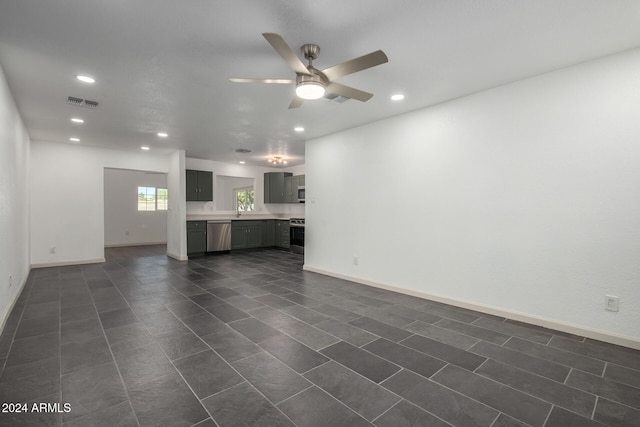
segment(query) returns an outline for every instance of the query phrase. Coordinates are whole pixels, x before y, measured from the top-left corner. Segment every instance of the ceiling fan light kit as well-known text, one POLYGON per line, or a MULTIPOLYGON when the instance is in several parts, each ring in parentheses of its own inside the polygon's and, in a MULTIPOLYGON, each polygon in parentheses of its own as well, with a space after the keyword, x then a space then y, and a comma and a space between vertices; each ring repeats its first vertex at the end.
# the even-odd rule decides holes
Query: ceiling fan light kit
POLYGON ((325 93, 325 88, 321 82, 313 81, 303 81, 298 82, 296 88, 296 95, 301 98, 307 100, 315 100, 323 97, 325 93))
MULTIPOLYGON (((289 106, 290 109, 300 107, 305 100, 313 100, 321 98, 329 93, 349 99, 355 99, 364 103, 371 98, 373 94, 334 82, 335 79, 388 62, 386 54, 382 50, 375 51, 357 58, 333 66, 320 71, 314 67, 312 62, 317 58, 320 52, 320 46, 313 44, 306 44, 301 47, 302 54, 308 61, 308 66, 305 65, 279 34, 271 33, 262 33, 263 36, 296 74, 295 85, 295 95, 289 106)), ((229 78, 230 81, 238 83, 250 83, 254 82, 267 83, 284 83, 289 81, 282 79, 229 78)))

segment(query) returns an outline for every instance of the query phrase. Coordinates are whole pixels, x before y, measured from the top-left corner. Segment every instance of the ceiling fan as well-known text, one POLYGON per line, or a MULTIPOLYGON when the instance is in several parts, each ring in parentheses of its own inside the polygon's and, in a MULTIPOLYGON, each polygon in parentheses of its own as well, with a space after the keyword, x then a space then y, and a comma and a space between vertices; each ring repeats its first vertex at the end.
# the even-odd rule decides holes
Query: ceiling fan
POLYGON ((306 44, 301 47, 302 54, 308 61, 308 67, 303 63, 280 35, 273 33, 262 33, 265 38, 296 74, 295 80, 287 79, 234 78, 229 78, 231 82, 248 83, 296 84, 296 93, 289 106, 290 109, 300 107, 305 100, 318 99, 329 93, 365 102, 371 98, 373 94, 334 82, 338 78, 388 62, 388 58, 381 49, 362 56, 333 66, 320 71, 311 64, 319 55, 320 47, 314 44, 306 44))

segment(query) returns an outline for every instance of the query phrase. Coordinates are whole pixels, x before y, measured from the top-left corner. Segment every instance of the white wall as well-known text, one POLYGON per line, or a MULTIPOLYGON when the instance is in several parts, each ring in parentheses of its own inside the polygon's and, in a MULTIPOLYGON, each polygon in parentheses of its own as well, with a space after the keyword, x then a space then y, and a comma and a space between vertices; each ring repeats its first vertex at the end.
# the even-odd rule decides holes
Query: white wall
MULTIPOLYGON (((174 157, 146 152, 126 152, 78 145, 33 141, 31 147, 31 260, 32 266, 53 265, 103 261, 104 257, 104 168, 131 169, 166 173, 169 190, 178 186, 181 179, 180 172, 169 168, 174 157), (56 247, 55 253, 51 254, 50 247, 56 247)), ((183 225, 178 223, 180 212, 177 217, 168 215, 168 227, 184 234, 183 225)))
POLYGON ((166 174, 128 170, 105 168, 104 173, 105 227, 104 233, 105 239, 105 247, 165 243, 167 239, 167 210, 153 211, 138 211, 137 202, 137 192, 139 186, 160 188, 167 188, 167 178, 166 174))
POLYGON ((305 268, 453 300, 459 303, 506 313, 541 324, 558 324, 607 335, 608 340, 622 339, 640 345, 640 79, 640 50, 633 51, 529 79, 440 105, 307 142, 306 149, 306 183, 307 191, 305 268), (620 312, 604 311, 605 294, 620 296, 620 312), (359 257, 359 266, 353 263, 354 255, 359 257))
POLYGON ((167 176, 167 180, 169 197, 169 209, 167 213, 167 254, 170 256, 179 260, 187 260, 186 219, 186 179, 185 152, 179 149, 169 156, 169 171, 167 176))
MULTIPOLYGON (((187 169, 209 171, 213 172, 214 195, 216 199, 218 198, 216 187, 216 175, 242 177, 255 179, 254 184, 256 214, 289 214, 293 216, 304 216, 305 212, 305 208, 304 204, 264 204, 264 173, 281 171, 286 172, 290 172, 296 175, 301 175, 305 173, 305 165, 288 168, 276 168, 258 167, 236 164, 230 164, 201 159, 187 158, 186 163, 187 169)), ((187 202, 187 214, 191 215, 224 214, 234 213, 233 209, 229 210, 219 209, 216 206, 217 199, 210 202, 187 202)))
POLYGON ((6 319, 26 280, 30 270, 29 259, 29 167, 30 151, 29 147, 30 139, 8 87, 4 73, 0 66, 0 334, 4 327, 6 319))

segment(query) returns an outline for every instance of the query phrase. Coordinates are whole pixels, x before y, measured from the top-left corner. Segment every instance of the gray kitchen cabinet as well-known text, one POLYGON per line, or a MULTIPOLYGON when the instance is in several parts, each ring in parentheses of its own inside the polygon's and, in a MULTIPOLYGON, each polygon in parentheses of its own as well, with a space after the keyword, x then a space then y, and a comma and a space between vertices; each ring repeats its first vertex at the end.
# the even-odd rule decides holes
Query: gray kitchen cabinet
POLYGON ((207 232, 207 225, 206 221, 187 221, 187 256, 195 256, 204 255, 206 251, 207 239, 206 230, 207 232))
POLYGON ((290 226, 288 220, 276 220, 275 241, 275 247, 290 249, 290 226))
POLYGON ((291 176, 289 177, 285 177, 285 203, 298 203, 298 195, 297 190, 299 185, 299 180, 300 176, 291 176))
POLYGON ((268 172, 264 174, 264 203, 285 203, 285 178, 292 176, 292 173, 286 172, 268 172))
POLYGON ((275 220, 262 220, 262 246, 266 247, 275 246, 275 220))
POLYGON ((262 221, 244 220, 239 221, 232 221, 231 232, 231 249, 243 249, 260 247, 263 245, 262 240, 262 221))
POLYGON ((209 171, 186 170, 186 201, 213 201, 213 173, 209 171))

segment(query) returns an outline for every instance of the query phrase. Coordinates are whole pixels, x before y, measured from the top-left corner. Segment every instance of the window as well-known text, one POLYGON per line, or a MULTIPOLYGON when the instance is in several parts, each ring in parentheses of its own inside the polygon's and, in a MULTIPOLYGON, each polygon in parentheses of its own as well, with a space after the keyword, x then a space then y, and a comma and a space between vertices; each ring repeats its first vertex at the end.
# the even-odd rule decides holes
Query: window
POLYGON ((247 187, 243 188, 234 189, 234 207, 237 212, 246 212, 255 210, 254 197, 254 191, 252 187, 247 187))
POLYGON ((146 187, 138 187, 138 211, 145 211, 168 210, 168 192, 166 188, 146 187))
POLYGON ((168 210, 168 190, 165 188, 157 188, 157 197, 156 202, 157 210, 168 210))

